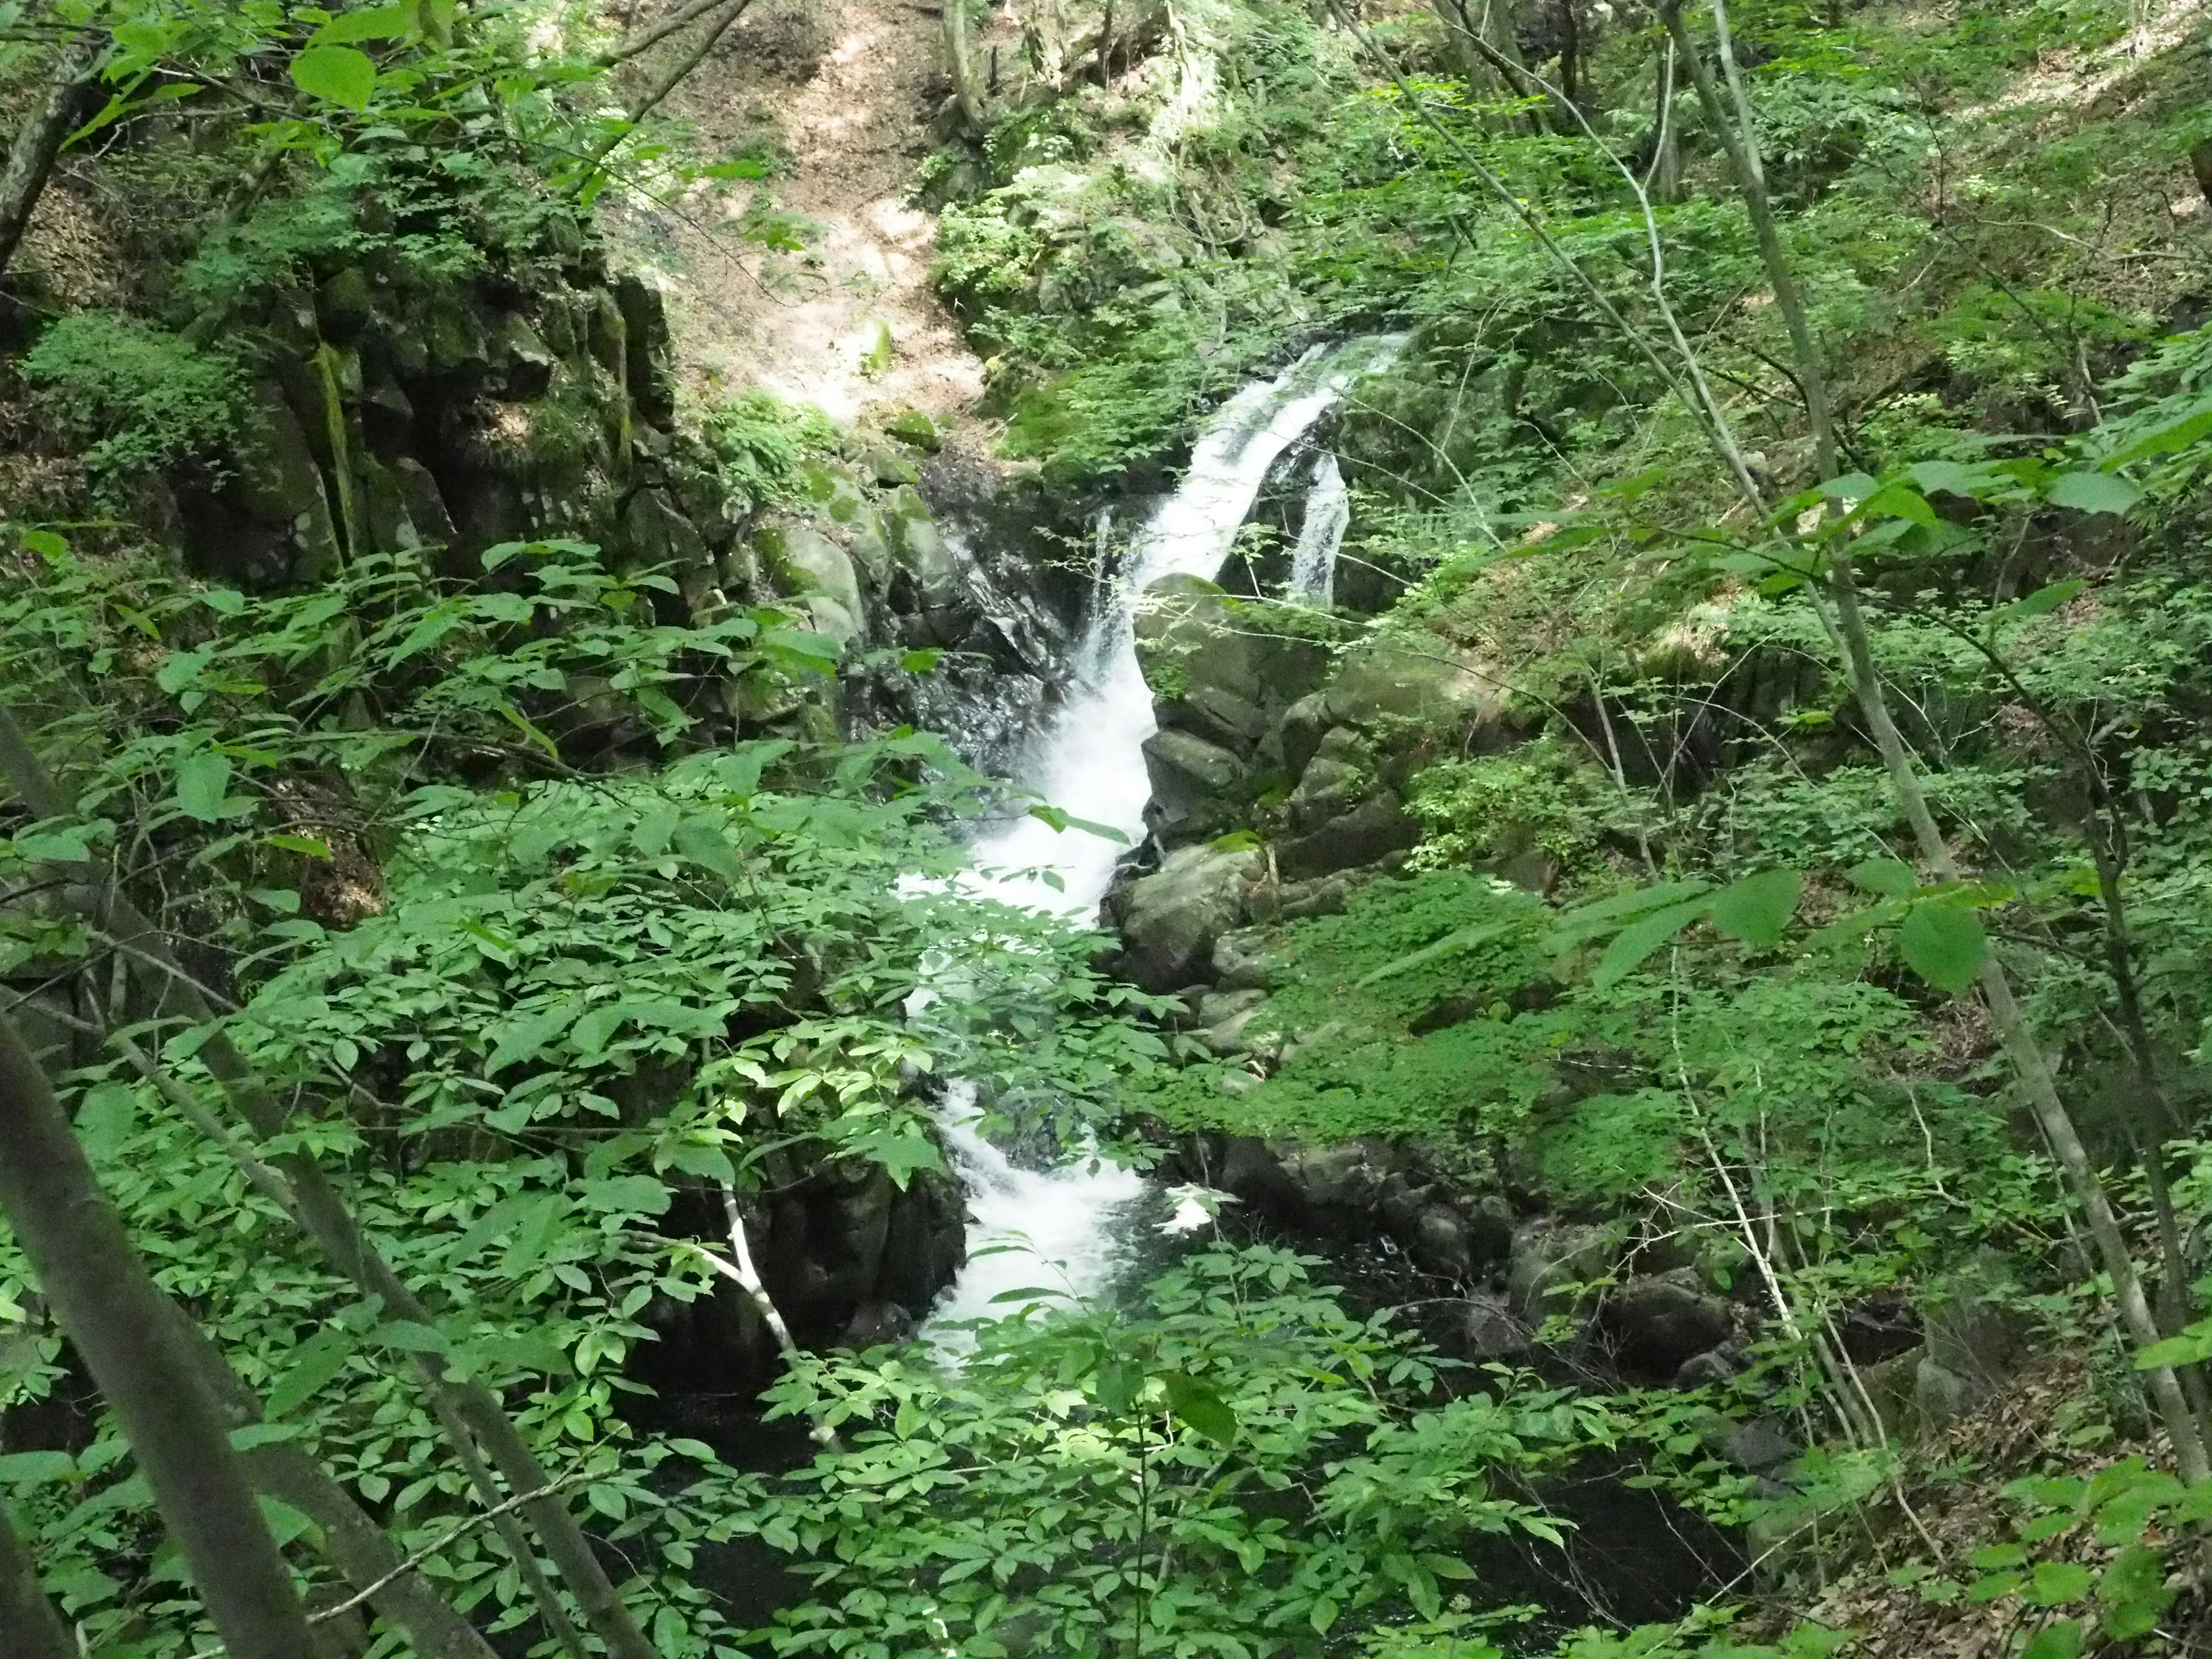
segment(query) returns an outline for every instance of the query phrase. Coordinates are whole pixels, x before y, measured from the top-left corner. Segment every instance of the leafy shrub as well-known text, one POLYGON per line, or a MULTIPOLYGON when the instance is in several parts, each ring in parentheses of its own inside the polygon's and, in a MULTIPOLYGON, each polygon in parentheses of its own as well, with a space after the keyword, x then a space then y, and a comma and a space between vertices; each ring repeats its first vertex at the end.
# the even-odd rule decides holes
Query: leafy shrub
POLYGON ((795 490, 803 463, 835 449, 840 434, 827 416, 813 407, 792 404, 769 390, 756 388, 726 398, 706 411, 702 423, 704 438, 723 463, 726 478, 758 506, 786 499, 795 490))
POLYGON ((1199 1251, 1146 1287, 1133 1311, 993 1322, 957 1372, 893 1352, 803 1358, 772 1392, 774 1412, 849 1437, 729 1518, 728 1532, 757 1536, 791 1559, 815 1597, 780 1614, 773 1650, 884 1659, 921 1648, 963 1659, 998 1659, 1012 1649, 1097 1659, 1140 1650, 1249 1656, 1316 1652, 1318 1639, 1389 1623, 1433 1635, 1463 1626, 1444 1599, 1474 1585, 1466 1548, 1484 1534, 1560 1542, 1558 1523, 1511 1493, 1519 1481, 1607 1438, 1605 1409, 1500 1370, 1458 1398, 1443 1392, 1451 1366, 1384 1321, 1354 1319, 1309 1274, 1316 1260, 1273 1249, 1199 1251))
POLYGON ((236 440, 246 389, 239 363, 222 351, 204 348, 155 325, 111 311, 87 311, 60 318, 42 333, 21 362, 26 378, 45 388, 47 404, 72 436, 88 444, 82 459, 94 477, 111 484, 184 463, 212 464, 236 440))

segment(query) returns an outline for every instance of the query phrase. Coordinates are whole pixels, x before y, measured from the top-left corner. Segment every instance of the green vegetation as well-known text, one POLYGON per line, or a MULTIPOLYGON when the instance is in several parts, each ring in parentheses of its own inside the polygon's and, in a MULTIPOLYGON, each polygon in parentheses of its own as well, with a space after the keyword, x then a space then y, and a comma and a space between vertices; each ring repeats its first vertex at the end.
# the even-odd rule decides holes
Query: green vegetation
MULTIPOLYGON (((70 0, 0 11, 0 1647, 41 1659, 828 1655, 1628 1659, 1961 1650, 2050 1659, 2179 1650, 2202 1627, 2212 1336, 2209 981, 2212 328, 2203 325, 2212 63, 2185 7, 2087 0, 1941 8, 1033 0, 941 12, 951 94, 915 191, 939 213, 934 278, 981 356, 999 451, 1054 506, 1152 491, 1211 399, 1332 335, 1402 331, 1407 347, 1315 430, 1343 462, 1356 512, 1334 610, 1225 598, 1153 641, 1146 671, 1194 761, 1237 779, 1174 870, 1226 871, 1161 995, 1112 978, 1114 939, 976 896, 957 879, 975 825, 1037 807, 898 713, 966 627, 957 554, 906 479, 953 434, 909 410, 867 440, 760 388, 690 396, 653 283, 615 268, 597 223, 611 199, 742 183, 735 234, 792 253, 813 233, 776 195, 808 158, 757 132, 707 163, 659 110, 749 9, 428 0, 323 7, 70 0), (1176 1192, 1227 1237, 1133 1245, 1127 1285, 1094 1306, 1018 1286, 955 1355, 901 1340, 951 1273, 962 1217, 941 1109, 969 1091, 1020 1159, 1116 1155, 1243 1187, 1176 1192), (1686 1567, 1641 1628, 1609 1601, 1588 1490, 1733 1530, 1745 1568, 1686 1567), (1480 697, 1396 696, 1392 661, 1480 682, 1480 697), (1205 671, 1223 630, 1246 637, 1243 690, 1205 671), (1346 1246, 1331 1259, 1265 1232, 1310 1224, 1346 1246)), ((1253 572, 1282 559, 1279 514, 1243 541, 1253 572)))

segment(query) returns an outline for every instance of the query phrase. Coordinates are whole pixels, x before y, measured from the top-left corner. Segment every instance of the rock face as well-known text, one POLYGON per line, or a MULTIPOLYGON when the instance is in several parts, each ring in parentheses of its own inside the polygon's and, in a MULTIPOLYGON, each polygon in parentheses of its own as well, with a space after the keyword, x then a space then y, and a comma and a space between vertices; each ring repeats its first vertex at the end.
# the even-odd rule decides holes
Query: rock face
POLYGON ((1112 915, 1126 942, 1117 970, 1146 989, 1168 993, 1191 983, 1211 961, 1218 940, 1243 921, 1247 896, 1265 871, 1264 856, 1254 851, 1219 853, 1205 847, 1185 847, 1170 854, 1157 872, 1129 884, 1109 900, 1112 915))
MULTIPOLYGON (((867 1346, 909 1337, 965 1260, 964 1206, 957 1183, 948 1176, 924 1172, 902 1190, 876 1167, 849 1164, 808 1167, 785 1154, 773 1175, 774 1200, 747 1215, 747 1235, 768 1291, 798 1341, 806 1346, 867 1346)), ((775 1340, 753 1303, 739 1287, 718 1279, 712 1292, 687 1304, 664 1299, 649 1305, 646 1316, 661 1339, 639 1349, 641 1379, 665 1394, 744 1395, 766 1385, 782 1366, 775 1340)), ((672 1233, 701 1238, 726 1251, 726 1224, 718 1194, 681 1192, 664 1224, 672 1233)))

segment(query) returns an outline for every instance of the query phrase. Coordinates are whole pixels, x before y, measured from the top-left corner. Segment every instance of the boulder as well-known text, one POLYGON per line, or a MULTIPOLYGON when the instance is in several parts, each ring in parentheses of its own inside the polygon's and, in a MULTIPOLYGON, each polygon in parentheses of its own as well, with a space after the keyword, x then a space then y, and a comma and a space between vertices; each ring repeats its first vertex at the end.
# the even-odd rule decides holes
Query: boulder
POLYGON ((849 644, 865 635, 865 612, 858 579, 848 555, 821 532, 802 521, 785 520, 771 523, 758 532, 757 545, 781 592, 828 600, 828 605, 812 605, 817 630, 849 644))
POLYGON ((1277 727, 1285 767, 1293 779, 1300 779, 1332 725, 1326 694, 1315 691, 1296 700, 1287 707, 1277 727))
POLYGON ((488 335, 488 355, 492 373, 489 386, 494 395, 510 401, 530 401, 544 397, 550 387, 558 362, 530 322, 519 313, 507 312, 497 316, 488 335))
POLYGON ((1309 834, 1282 842, 1277 849, 1277 866, 1285 881, 1304 881, 1370 865, 1413 848, 1419 839, 1419 826, 1405 812, 1397 793, 1385 788, 1349 812, 1327 821, 1309 834))
POLYGON ((1326 690, 1326 709, 1333 723, 1358 726, 1389 719, 1457 725, 1473 718, 1494 722, 1503 713, 1504 695, 1495 680, 1481 672, 1475 660, 1438 640, 1431 644, 1381 643, 1347 658, 1326 690))
POLYGON ((1483 1291, 1467 1298, 1458 1329, 1459 1348, 1468 1358, 1479 1361, 1512 1359, 1526 1353, 1531 1346, 1531 1329, 1498 1295, 1483 1291))
POLYGON ((1236 754, 1183 730, 1161 729, 1146 740, 1142 750, 1151 782, 1152 800, 1157 810, 1154 828, 1165 840, 1188 839, 1226 821, 1247 776, 1245 765, 1236 754))
POLYGON ((1202 684, 1194 685, 1182 699, 1159 703, 1155 711, 1163 727, 1176 727, 1248 757, 1270 728, 1267 714, 1256 704, 1222 687, 1202 684))
POLYGON ((1539 1216, 1516 1228, 1508 1255, 1507 1292, 1510 1304, 1521 1317, 1536 1323, 1548 1312, 1561 1310, 1572 1300, 1566 1286, 1598 1279, 1611 1270, 1618 1244, 1611 1231, 1600 1226, 1539 1216))
POLYGON ((1249 929, 1224 934, 1216 943, 1212 960, 1214 984, 1223 991, 1267 990, 1273 988, 1278 966, 1267 951, 1267 936, 1258 929, 1249 929))
POLYGON ((1120 970, 1144 989, 1162 993, 1173 991, 1196 980, 1212 957, 1217 939, 1243 921, 1247 893, 1265 872, 1265 857, 1256 849, 1220 853, 1203 845, 1171 851, 1158 871, 1131 884, 1115 900, 1115 917, 1126 943, 1120 970))
POLYGON ((919 410, 907 409, 884 423, 884 431, 894 439, 927 454, 936 454, 942 447, 942 437, 935 422, 926 414, 919 410))
POLYGON ((1728 1304, 1704 1289, 1692 1269, 1678 1269, 1630 1279, 1608 1292, 1598 1319, 1622 1368, 1653 1378, 1673 1378, 1690 1359, 1717 1346, 1732 1331, 1728 1304))

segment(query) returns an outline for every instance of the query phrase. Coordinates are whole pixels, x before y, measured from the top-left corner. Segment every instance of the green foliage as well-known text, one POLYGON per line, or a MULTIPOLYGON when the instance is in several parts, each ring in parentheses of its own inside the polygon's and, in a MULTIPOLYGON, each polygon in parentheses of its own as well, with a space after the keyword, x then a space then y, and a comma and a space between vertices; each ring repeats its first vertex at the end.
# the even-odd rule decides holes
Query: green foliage
POLYGON ((786 500, 799 489, 801 466, 807 461, 834 452, 840 437, 834 425, 817 409, 793 405, 769 391, 757 388, 722 400, 708 410, 702 419, 702 435, 722 462, 727 479, 757 507, 786 500))
POLYGON ((1314 1652, 1317 1638, 1396 1624, 1431 1633, 1455 1627, 1444 1602, 1475 1576, 1462 1554, 1478 1535, 1520 1534, 1559 1543, 1559 1524, 1510 1492, 1516 1484, 1610 1437, 1603 1410, 1498 1370, 1479 1389, 1454 1394, 1449 1365, 1379 1318, 1358 1321, 1308 1275, 1317 1262, 1279 1249, 1197 1251, 1147 1286, 1129 1310, 988 1323, 956 1371, 893 1352, 805 1362, 773 1389, 774 1411, 841 1432, 849 1443, 770 1487, 728 1524, 789 1556, 816 1598, 784 1613, 768 1641, 774 1652, 894 1655, 922 1640, 947 1652, 995 1656, 1016 1644, 1073 1656, 1121 1654, 1139 1641, 1167 1651, 1314 1652))
POLYGON ((245 377, 235 359, 149 323, 109 311, 87 311, 60 318, 46 328, 21 362, 24 375, 40 387, 60 426, 84 445, 83 464, 100 483, 112 487, 185 462, 216 470, 237 441, 244 416, 245 377))

